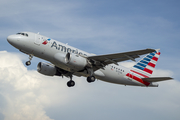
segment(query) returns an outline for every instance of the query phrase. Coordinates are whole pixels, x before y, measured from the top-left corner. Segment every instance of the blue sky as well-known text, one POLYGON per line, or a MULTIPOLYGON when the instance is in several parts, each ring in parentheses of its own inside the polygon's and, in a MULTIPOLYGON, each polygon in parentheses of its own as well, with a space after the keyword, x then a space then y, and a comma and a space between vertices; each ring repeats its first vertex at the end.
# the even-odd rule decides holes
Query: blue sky
POLYGON ((161 68, 173 70, 177 75, 174 76, 180 78, 179 76, 177 76, 180 71, 178 69, 180 66, 178 65, 179 56, 175 53, 179 51, 179 40, 180 36, 179 33, 180 29, 179 24, 180 18, 178 13, 179 11, 179 1, 145 1, 141 0, 135 1, 121 1, 117 0, 113 1, 80 1, 52 1, 44 0, 30 1, 28 0, 24 1, 18 0, 20 1, 2 1, 1 8, 1 21, 0 25, 2 34, 0 36, 2 43, 0 49, 9 51, 18 52, 8 44, 6 40, 6 36, 22 31, 26 31, 39 32, 44 35, 58 40, 65 43, 69 43, 71 45, 91 53, 100 54, 114 53, 147 48, 161 48, 162 55, 161 56, 162 61, 157 65, 161 68), (177 63, 175 65, 167 64, 169 60, 177 63))
MULTIPOLYGON (((44 0, 0 0, 0 7, 0 51, 5 51, 12 52, 21 56, 21 59, 24 63, 28 57, 11 46, 6 40, 7 36, 22 31, 39 32, 41 34, 78 48, 91 53, 100 54, 105 54, 122 52, 150 48, 156 49, 160 47, 161 55, 156 67, 158 72, 154 74, 157 75, 163 71, 169 71, 171 74, 165 72, 161 75, 172 75, 176 82, 180 81, 180 58, 179 54, 180 50, 179 46, 180 42, 180 12, 180 1, 176 0, 135 0, 90 0, 44 0)), ((113 102, 113 97, 117 98, 117 100, 121 101, 120 96, 117 91, 121 90, 124 91, 128 91, 129 95, 121 95, 124 97, 122 101, 126 101, 126 97, 130 99, 135 99, 133 93, 139 97, 144 97, 134 92, 129 91, 135 89, 139 92, 145 88, 131 88, 108 84, 108 83, 99 82, 88 89, 82 88, 92 97, 96 97, 97 99, 91 99, 92 101, 98 108, 91 107, 92 104, 88 105, 89 103, 88 98, 83 98, 82 94, 77 94, 76 99, 80 99, 81 103, 76 101, 75 106, 71 100, 69 104, 76 108, 80 107, 80 111, 84 115, 75 115, 79 119, 85 119, 87 115, 91 118, 96 118, 88 115, 83 109, 89 109, 97 112, 98 113, 91 112, 100 119, 119 119, 118 115, 111 113, 108 115, 109 110, 103 107, 109 107, 115 113, 119 110, 124 113, 123 117, 129 119, 133 118, 127 114, 128 112, 135 116, 142 113, 146 119, 146 115, 143 109, 147 110, 152 115, 156 115, 151 118, 164 119, 168 119, 167 116, 163 117, 161 110, 163 110, 163 106, 157 113, 153 112, 154 108, 149 109, 149 107, 140 107, 139 112, 135 110, 139 107, 135 105, 131 107, 122 106, 122 109, 116 108, 117 104, 109 105, 108 100, 113 102), (90 89, 103 95, 101 97, 97 94, 93 95, 90 89), (105 89, 109 89, 116 92, 112 95, 105 89), (102 103, 100 101, 107 98, 107 101, 102 103), (107 92, 108 97, 103 91, 107 92), (102 117, 106 113, 106 117, 102 117), (100 88, 104 91, 98 90, 100 88)), ((51 119, 58 119, 66 115, 70 111, 74 116, 75 113, 80 114, 76 110, 66 105, 58 106, 46 106, 44 110, 51 119), (64 115, 59 116, 57 111, 61 111, 64 115)), ((35 72, 37 64, 42 60, 35 58, 34 57, 31 67, 28 68, 29 71, 34 70, 35 72)), ((69 90, 66 90, 69 96, 76 94, 69 90)), ((130 101, 130 105, 137 104, 132 101, 130 101)), ((76 92, 82 91, 79 88, 76 92)), ((149 89, 154 91, 159 89, 149 89)), ((143 104, 138 103, 138 105, 143 106, 143 104)), ((176 116, 175 118, 180 118, 180 116, 176 116)), ((174 114, 170 114, 171 118, 174 114)), ((136 119, 140 119, 139 115, 136 119)), ((150 90, 144 90, 148 92, 150 90)))

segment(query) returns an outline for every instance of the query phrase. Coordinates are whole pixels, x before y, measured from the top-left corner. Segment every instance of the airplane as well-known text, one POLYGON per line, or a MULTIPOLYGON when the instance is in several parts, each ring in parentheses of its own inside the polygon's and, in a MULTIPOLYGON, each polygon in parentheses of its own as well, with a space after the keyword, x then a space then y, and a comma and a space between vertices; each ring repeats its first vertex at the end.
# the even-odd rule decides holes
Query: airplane
POLYGON ((119 84, 124 85, 148 87, 158 87, 158 84, 156 82, 173 79, 174 78, 168 77, 151 77, 152 74, 157 62, 160 55, 159 49, 146 49, 127 52, 111 54, 99 55, 91 54, 76 48, 60 42, 48 37, 38 34, 40 33, 24 32, 19 33, 7 36, 7 41, 13 46, 29 56, 29 61, 26 62, 26 65, 29 66, 33 57, 33 56, 49 61, 49 63, 39 62, 37 66, 37 71, 42 74, 48 76, 65 76, 71 79, 67 82, 67 87, 72 87, 76 84, 72 79, 74 75, 80 77, 82 76, 87 77, 87 82, 91 83, 95 81, 96 79, 111 83, 119 84), (127 68, 118 64, 118 62, 129 60, 135 61, 135 59, 141 57, 139 56, 144 54, 148 54, 133 66, 131 68, 127 68))

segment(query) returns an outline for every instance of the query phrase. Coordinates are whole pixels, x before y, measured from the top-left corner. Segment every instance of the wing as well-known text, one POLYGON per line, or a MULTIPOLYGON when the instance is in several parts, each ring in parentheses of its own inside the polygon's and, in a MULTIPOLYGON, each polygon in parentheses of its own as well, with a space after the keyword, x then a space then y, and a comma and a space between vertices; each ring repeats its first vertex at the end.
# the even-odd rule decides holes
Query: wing
POLYGON ((143 50, 139 50, 135 51, 127 52, 112 54, 102 55, 92 56, 88 56, 87 59, 89 59, 92 64, 93 62, 93 66, 96 67, 96 70, 105 66, 106 65, 114 63, 114 64, 118 65, 117 62, 125 61, 127 60, 131 60, 135 61, 135 58, 139 58, 140 55, 142 55, 156 51, 153 49, 145 49, 143 50))
POLYGON ((142 78, 142 80, 149 82, 157 82, 161 81, 170 80, 174 78, 168 77, 151 77, 149 78, 142 78))

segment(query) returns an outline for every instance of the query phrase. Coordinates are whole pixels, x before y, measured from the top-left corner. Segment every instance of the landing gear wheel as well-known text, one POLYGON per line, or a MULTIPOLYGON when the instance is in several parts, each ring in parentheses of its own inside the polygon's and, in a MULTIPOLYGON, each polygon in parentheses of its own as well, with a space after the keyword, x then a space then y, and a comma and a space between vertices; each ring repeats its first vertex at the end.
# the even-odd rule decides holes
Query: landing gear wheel
POLYGON ((73 87, 75 84, 76 83, 72 80, 71 80, 67 82, 67 86, 69 87, 73 87))
POLYGON ((28 61, 26 63, 27 66, 31 65, 31 63, 32 62, 28 61))
POLYGON ((87 82, 89 82, 90 83, 95 81, 95 77, 94 76, 91 76, 87 77, 87 82))

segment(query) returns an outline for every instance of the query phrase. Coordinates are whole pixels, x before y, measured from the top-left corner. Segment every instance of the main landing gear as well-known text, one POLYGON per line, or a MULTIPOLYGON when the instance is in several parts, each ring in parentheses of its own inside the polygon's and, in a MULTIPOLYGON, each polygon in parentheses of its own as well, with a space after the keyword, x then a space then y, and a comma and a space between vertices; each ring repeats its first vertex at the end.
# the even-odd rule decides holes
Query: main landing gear
POLYGON ((27 67, 28 66, 31 65, 31 61, 33 57, 33 55, 29 55, 29 61, 26 62, 27 67))
MULTIPOLYGON (((70 75, 70 81, 67 82, 67 86, 70 87, 76 86, 75 85, 75 83, 72 79, 72 75, 70 75)), ((89 82, 90 83, 95 81, 95 77, 94 76, 91 76, 87 77, 87 82, 89 82)))
POLYGON ((90 83, 95 81, 95 77, 94 76, 91 76, 87 77, 87 82, 89 82, 90 83))
POLYGON ((67 86, 69 87, 73 87, 75 84, 76 83, 72 80, 71 80, 67 82, 67 86))
POLYGON ((90 76, 88 77, 87 78, 87 82, 89 82, 90 83, 95 81, 95 77, 93 75, 94 71, 93 73, 93 69, 87 69, 87 74, 88 72, 90 76))
POLYGON ((75 83, 72 79, 72 75, 70 75, 70 81, 67 82, 67 86, 69 87, 73 87, 75 84, 75 83))

